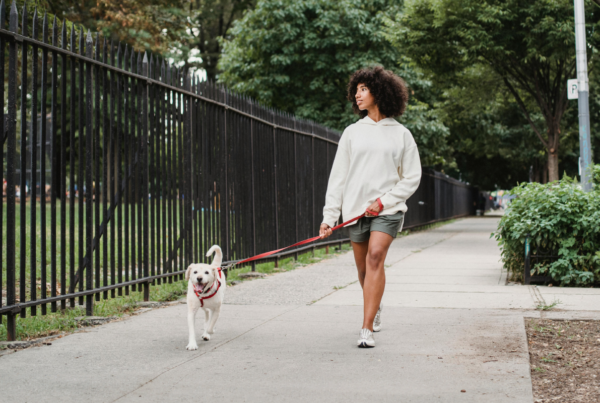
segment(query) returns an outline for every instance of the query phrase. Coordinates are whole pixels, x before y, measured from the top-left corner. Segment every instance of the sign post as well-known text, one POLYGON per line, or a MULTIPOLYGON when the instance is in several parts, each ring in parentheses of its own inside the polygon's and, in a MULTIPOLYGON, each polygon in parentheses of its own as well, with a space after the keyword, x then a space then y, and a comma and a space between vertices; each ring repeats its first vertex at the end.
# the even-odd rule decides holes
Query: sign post
MULTIPOLYGON (((574 0, 576 51, 577 81, 577 94, 579 113, 580 152, 581 180, 581 184, 584 191, 589 192, 592 186, 592 171, 590 130, 589 107, 589 90, 587 64, 585 21, 584 4, 584 0, 574 0)), ((568 88, 570 94, 572 83, 568 88)), ((570 95, 569 99, 573 99, 570 95)))

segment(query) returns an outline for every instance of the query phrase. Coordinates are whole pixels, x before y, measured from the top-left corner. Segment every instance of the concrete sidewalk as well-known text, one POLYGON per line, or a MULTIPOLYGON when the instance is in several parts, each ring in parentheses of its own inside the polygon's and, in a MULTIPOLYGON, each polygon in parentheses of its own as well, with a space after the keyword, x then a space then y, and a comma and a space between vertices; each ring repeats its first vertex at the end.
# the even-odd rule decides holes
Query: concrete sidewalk
POLYGON ((600 296, 598 290, 570 290, 542 287, 506 286, 495 241, 489 237, 498 219, 472 218, 394 240, 386 263, 387 285, 384 298, 383 331, 376 334, 377 348, 359 350, 355 344, 362 321, 362 295, 350 253, 303 268, 228 288, 225 307, 217 325, 218 329, 210 342, 199 341, 199 351, 187 352, 186 305, 180 305, 159 309, 55 340, 51 346, 36 347, 0 357, 0 400, 10 402, 130 402, 204 401, 209 402, 340 402, 344 401, 437 402, 533 402, 523 316, 540 316, 534 309, 541 300, 551 300, 556 295, 565 303, 558 308, 573 310, 554 314, 597 317, 598 313, 591 310, 600 296))

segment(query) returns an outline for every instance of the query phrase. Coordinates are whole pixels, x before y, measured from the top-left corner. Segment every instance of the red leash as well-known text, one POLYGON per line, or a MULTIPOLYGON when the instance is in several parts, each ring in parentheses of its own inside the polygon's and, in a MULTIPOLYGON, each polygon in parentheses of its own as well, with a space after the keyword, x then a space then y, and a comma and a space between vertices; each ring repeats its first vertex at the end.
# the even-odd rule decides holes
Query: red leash
MULTIPOLYGON (((243 260, 234 264, 237 265, 245 263, 263 258, 277 253, 290 248, 310 243, 315 241, 321 238, 320 236, 316 236, 302 241, 286 247, 257 255, 253 257, 243 260)), ((364 212, 363 214, 350 220, 336 226, 331 230, 334 231, 345 226, 346 225, 358 220, 366 215, 364 212)), ((377 215, 379 214, 371 211, 370 210, 370 214, 377 215)))

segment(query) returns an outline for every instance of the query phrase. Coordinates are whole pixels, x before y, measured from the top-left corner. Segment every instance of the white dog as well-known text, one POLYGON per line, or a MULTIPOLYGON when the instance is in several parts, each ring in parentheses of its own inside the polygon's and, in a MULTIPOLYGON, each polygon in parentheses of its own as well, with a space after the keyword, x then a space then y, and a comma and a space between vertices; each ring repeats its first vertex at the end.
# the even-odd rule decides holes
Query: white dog
POLYGON ((189 350, 197 350, 198 346, 196 342, 195 325, 195 316, 199 308, 203 308, 205 315, 204 332, 202 336, 204 340, 208 341, 215 330, 215 325, 220 313, 226 287, 227 286, 225 276, 221 269, 223 255, 220 247, 214 244, 206 254, 207 257, 215 253, 212 264, 191 264, 186 271, 186 280, 188 280, 187 302, 188 310, 189 343, 186 348, 189 350))

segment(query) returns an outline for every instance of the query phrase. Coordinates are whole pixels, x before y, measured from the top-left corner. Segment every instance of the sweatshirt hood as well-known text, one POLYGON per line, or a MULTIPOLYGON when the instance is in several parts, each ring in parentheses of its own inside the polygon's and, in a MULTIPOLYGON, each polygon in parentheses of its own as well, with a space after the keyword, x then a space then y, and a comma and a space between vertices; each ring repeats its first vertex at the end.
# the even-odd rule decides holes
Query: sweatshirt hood
POLYGON ((378 122, 376 122, 369 117, 367 116, 362 119, 360 119, 357 123, 359 124, 363 124, 377 126, 400 126, 400 123, 395 120, 396 119, 390 118, 385 118, 381 120, 378 122))

